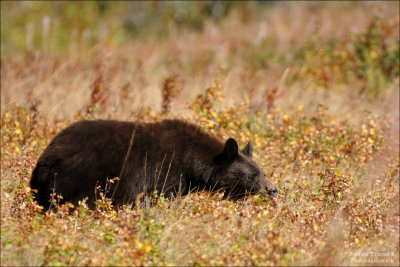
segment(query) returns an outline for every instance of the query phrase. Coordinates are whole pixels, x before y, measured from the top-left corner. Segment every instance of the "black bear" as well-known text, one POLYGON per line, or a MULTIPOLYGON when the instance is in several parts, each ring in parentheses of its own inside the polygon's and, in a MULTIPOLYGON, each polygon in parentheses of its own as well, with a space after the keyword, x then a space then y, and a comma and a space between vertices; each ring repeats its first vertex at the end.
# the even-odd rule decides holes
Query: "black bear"
POLYGON ((92 121, 80 121, 71 125, 59 133, 41 155, 33 172, 30 184, 31 188, 39 191, 34 195, 40 206, 48 210, 50 203, 50 194, 55 193, 62 196, 62 203, 67 201, 76 204, 87 196, 89 207, 93 208, 98 194, 96 187, 104 188, 108 179, 119 177, 119 182, 110 183, 107 196, 111 197, 115 205, 133 203, 141 192, 149 195, 155 190, 168 196, 179 194, 185 195, 193 189, 216 190, 223 190, 225 194, 233 198, 238 198, 257 193, 268 195, 276 201, 277 189, 266 178, 262 170, 252 159, 253 146, 251 140, 243 150, 239 151, 237 142, 230 137, 225 143, 206 133, 198 127, 180 120, 167 120, 153 123, 96 120, 92 121))

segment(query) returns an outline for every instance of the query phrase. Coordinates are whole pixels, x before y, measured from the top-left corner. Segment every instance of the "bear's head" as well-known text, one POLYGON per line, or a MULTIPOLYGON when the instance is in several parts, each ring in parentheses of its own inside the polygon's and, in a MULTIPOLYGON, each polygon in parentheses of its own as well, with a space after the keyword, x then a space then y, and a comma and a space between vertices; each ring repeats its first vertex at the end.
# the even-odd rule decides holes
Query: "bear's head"
POLYGON ((236 199, 244 197, 250 194, 257 194, 268 195, 277 203, 277 188, 271 183, 267 179, 263 171, 252 159, 253 145, 251 140, 243 150, 239 151, 237 142, 230 137, 225 143, 223 151, 214 157, 213 161, 215 165, 215 176, 216 182, 219 186, 218 187, 223 188, 229 197, 236 199))

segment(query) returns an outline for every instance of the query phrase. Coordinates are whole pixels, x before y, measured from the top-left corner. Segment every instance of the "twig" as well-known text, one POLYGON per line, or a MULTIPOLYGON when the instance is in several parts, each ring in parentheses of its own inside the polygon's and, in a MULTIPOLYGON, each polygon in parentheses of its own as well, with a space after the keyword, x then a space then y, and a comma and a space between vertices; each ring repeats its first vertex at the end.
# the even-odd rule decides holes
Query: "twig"
POLYGON ((163 186, 160 194, 162 194, 167 180, 168 178, 168 176, 172 162, 174 158, 175 152, 175 151, 174 149, 173 154, 171 158, 167 172, 163 186))
POLYGON ((162 170, 164 161, 167 155, 167 153, 165 153, 161 164, 160 170, 158 174, 156 181, 155 179, 154 189, 156 190, 158 185, 158 183, 162 170))
POLYGON ((144 180, 143 191, 146 195, 147 187, 147 158, 148 150, 146 150, 145 158, 144 173, 144 180))
POLYGON ((128 150, 123 163, 120 173, 119 178, 114 189, 113 193, 111 197, 111 199, 114 199, 114 197, 119 186, 122 176, 127 160, 129 157, 133 143, 136 131, 136 125, 132 133, 128 150))

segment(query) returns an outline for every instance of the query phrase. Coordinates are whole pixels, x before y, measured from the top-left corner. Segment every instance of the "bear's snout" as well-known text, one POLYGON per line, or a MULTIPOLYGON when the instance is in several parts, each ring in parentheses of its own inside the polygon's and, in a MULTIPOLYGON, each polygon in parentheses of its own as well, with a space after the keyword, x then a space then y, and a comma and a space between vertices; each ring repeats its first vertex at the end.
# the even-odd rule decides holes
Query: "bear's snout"
POLYGON ((277 187, 268 182, 264 186, 259 192, 259 193, 263 195, 268 195, 277 205, 278 201, 277 198, 278 192, 277 187))
POLYGON ((267 189, 268 194, 276 204, 278 203, 277 196, 278 195, 278 191, 276 187, 274 186, 271 187, 267 189))
POLYGON ((277 189, 275 186, 270 187, 272 188, 267 189, 268 194, 272 197, 277 197, 278 190, 277 189))

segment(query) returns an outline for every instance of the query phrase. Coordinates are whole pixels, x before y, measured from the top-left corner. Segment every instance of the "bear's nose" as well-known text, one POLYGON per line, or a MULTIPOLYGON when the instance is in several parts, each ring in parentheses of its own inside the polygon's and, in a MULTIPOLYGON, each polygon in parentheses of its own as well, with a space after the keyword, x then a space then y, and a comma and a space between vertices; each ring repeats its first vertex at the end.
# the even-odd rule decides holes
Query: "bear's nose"
POLYGON ((276 198, 277 196, 278 191, 276 187, 274 186, 271 187, 267 190, 269 195, 272 197, 276 198))
POLYGON ((277 206, 278 202, 277 195, 278 191, 276 187, 274 186, 273 186, 268 189, 267 190, 267 191, 269 195, 275 203, 277 206))

